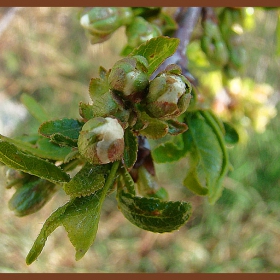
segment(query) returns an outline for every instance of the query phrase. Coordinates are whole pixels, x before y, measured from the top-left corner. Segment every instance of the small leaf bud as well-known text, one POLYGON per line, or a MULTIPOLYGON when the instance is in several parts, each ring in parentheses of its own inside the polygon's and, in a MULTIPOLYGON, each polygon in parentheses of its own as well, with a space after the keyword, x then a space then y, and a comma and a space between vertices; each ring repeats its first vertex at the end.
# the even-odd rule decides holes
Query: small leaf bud
POLYGON ((90 163, 95 164, 105 164, 121 159, 124 149, 124 131, 122 127, 119 123, 117 119, 112 118, 108 117, 105 118, 101 117, 96 117, 86 122, 81 131, 78 140, 78 147, 80 154, 86 158, 90 163))

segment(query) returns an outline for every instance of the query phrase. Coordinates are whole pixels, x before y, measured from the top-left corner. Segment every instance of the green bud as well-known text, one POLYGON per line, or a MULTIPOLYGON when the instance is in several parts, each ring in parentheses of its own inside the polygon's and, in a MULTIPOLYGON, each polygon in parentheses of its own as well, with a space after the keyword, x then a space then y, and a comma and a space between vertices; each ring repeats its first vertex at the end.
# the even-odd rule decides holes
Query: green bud
POLYGON ((144 101, 145 107, 146 112, 152 117, 162 119, 171 119, 177 117, 187 110, 191 97, 191 85, 187 78, 181 74, 181 69, 176 65, 172 64, 167 67, 164 71, 158 74, 150 83, 148 95, 144 101))
POLYGON ((133 17, 133 13, 130 7, 95 7, 81 17, 80 23, 88 32, 92 44, 104 42, 105 40, 109 39, 113 32, 123 25, 126 25, 130 23, 133 17))
POLYGON ((143 18, 141 17, 135 17, 134 21, 129 25, 128 25, 126 29, 126 33, 128 40, 128 45, 132 48, 138 47, 138 46, 147 41, 155 37, 161 36, 162 34, 161 30, 154 24, 150 23, 143 18))
POLYGON ((131 22, 133 15, 131 8, 127 7, 95 7, 81 17, 80 22, 82 26, 95 34, 108 34, 114 32, 118 28, 123 25, 129 24, 131 22))
POLYGON ((108 117, 105 118, 101 117, 96 117, 86 122, 81 131, 78 140, 78 147, 80 154, 86 158, 90 163, 95 164, 105 164, 121 159, 124 149, 124 131, 122 127, 119 123, 117 119, 112 118, 108 117))
POLYGON ((9 201, 9 208, 14 211, 17 216, 23 216, 31 214, 37 211, 43 207, 50 199, 55 191, 56 191, 55 184, 52 183, 46 180, 40 179, 34 181, 30 181, 18 188, 12 197, 9 201))
POLYGON ((138 56, 127 57, 116 62, 112 68, 108 78, 108 81, 111 89, 118 94, 124 99, 126 99, 136 103, 140 102, 146 94, 149 83, 147 72, 148 64, 147 60, 144 57, 136 55, 138 56))

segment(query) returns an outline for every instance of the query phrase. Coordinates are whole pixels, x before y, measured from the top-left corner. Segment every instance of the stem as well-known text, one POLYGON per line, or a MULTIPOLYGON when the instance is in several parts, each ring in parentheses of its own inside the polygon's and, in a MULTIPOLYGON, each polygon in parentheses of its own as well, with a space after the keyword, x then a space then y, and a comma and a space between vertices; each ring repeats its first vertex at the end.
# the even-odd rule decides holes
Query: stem
POLYGON ((109 189, 112 185, 114 182, 115 176, 120 164, 120 161, 115 161, 113 164, 108 177, 104 186, 103 191, 101 194, 100 201, 103 201, 109 189))
POLYGON ((201 13, 202 7, 190 7, 185 10, 180 8, 179 14, 176 16, 178 23, 179 27, 175 33, 173 37, 181 39, 179 45, 176 51, 173 56, 169 57, 157 70, 153 75, 154 78, 157 74, 165 69, 167 65, 171 64, 175 64, 179 65, 182 69, 182 73, 192 80, 193 78, 187 70, 187 65, 188 63, 186 55, 186 50, 191 38, 191 36, 201 13))

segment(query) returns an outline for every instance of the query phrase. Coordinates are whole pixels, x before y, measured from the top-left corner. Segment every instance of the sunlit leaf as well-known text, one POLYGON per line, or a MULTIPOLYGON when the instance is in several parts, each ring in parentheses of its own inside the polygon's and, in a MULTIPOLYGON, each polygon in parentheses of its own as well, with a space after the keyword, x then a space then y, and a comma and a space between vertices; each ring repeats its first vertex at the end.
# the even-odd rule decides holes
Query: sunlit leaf
POLYGON ((39 128, 39 133, 44 136, 49 138, 54 142, 61 145, 73 146, 77 146, 77 138, 78 140, 80 130, 81 130, 84 123, 74 119, 59 119, 61 120, 48 121, 43 123, 39 128))
POLYGON ((76 261, 82 258, 94 241, 98 226, 100 215, 100 211, 103 200, 101 197, 103 188, 92 195, 73 199, 71 200, 63 206, 59 208, 46 220, 26 259, 26 264, 31 264, 39 255, 43 249, 49 235, 59 226, 64 226, 64 227, 68 233, 69 238, 76 250, 76 261))
POLYGON ((73 198, 74 197, 87 196, 91 194, 104 187, 105 182, 105 178, 108 174, 111 165, 93 165, 87 162, 82 168, 68 183, 64 185, 64 189, 67 195, 69 195, 73 198))
POLYGON ((2 139, 0 135, 0 161, 9 167, 25 172, 29 174, 37 176, 55 183, 58 182, 68 182, 69 178, 68 174, 58 167, 50 162, 44 160, 35 156, 25 153, 14 145, 2 139))
POLYGON ((180 39, 161 36, 159 37, 153 38, 146 42, 142 44, 137 48, 133 50, 130 54, 130 56, 140 55, 146 58, 149 64, 148 73, 150 75, 158 68, 160 64, 161 64, 169 57, 174 54, 179 44, 179 40, 180 39))

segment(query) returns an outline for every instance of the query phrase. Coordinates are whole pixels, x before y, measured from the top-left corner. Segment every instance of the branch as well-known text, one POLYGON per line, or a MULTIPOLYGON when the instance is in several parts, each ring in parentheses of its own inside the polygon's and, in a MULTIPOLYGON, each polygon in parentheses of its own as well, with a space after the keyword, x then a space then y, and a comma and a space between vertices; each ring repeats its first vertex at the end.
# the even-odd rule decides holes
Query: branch
POLYGON ((154 78, 159 72, 164 70, 168 64, 175 64, 179 65, 182 69, 183 74, 187 76, 191 81, 194 79, 188 71, 187 68, 188 63, 186 55, 186 49, 189 43, 194 29, 196 25, 202 10, 202 7, 190 7, 188 8, 180 8, 179 12, 177 13, 176 17, 179 27, 175 33, 173 37, 181 39, 179 45, 176 51, 173 56, 169 57, 157 70, 153 75, 154 78))

